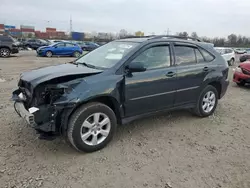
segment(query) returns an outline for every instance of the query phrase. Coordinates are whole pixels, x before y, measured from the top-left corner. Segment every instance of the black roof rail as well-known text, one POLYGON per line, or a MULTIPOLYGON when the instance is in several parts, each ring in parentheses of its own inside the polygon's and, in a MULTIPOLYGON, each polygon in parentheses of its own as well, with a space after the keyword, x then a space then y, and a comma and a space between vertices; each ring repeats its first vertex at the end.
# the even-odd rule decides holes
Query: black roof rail
POLYGON ((149 39, 158 39, 166 37, 167 38, 174 38, 187 40, 190 39, 195 41, 202 42, 200 39, 192 37, 188 37, 187 35, 187 37, 185 36, 171 35, 156 35, 152 36, 147 36, 152 38, 149 39))

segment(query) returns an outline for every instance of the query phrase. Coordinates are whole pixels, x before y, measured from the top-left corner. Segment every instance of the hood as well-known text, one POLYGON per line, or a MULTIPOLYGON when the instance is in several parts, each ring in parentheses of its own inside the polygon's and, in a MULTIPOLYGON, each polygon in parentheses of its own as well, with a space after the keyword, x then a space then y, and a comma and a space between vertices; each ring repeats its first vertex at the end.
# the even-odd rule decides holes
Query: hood
POLYGON ((42 46, 37 49, 38 50, 44 49, 45 48, 49 48, 51 46, 44 45, 46 46, 42 46))
POLYGON ((77 65, 69 63, 64 64, 60 65, 46 67, 37 69, 27 72, 22 73, 20 79, 23 81, 30 83, 33 87, 34 88, 41 83, 52 80, 53 79, 59 78, 63 78, 65 79, 60 79, 66 81, 68 76, 68 81, 71 80, 81 77, 83 77, 102 72, 102 70, 93 69, 82 65, 77 65))
POLYGON ((240 63, 239 67, 240 65, 240 67, 250 71, 250 60, 247 61, 243 63, 240 63))

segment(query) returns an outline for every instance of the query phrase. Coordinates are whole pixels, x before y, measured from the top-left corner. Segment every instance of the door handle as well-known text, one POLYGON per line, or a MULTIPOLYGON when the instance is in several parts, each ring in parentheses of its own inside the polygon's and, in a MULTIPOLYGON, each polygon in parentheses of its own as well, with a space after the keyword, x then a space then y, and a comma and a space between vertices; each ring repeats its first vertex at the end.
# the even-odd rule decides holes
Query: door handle
POLYGON ((169 72, 165 75, 168 77, 174 77, 172 76, 176 75, 176 73, 171 71, 172 72, 169 72))
POLYGON ((209 68, 208 67, 204 67, 203 70, 204 72, 208 72, 209 70, 209 68))

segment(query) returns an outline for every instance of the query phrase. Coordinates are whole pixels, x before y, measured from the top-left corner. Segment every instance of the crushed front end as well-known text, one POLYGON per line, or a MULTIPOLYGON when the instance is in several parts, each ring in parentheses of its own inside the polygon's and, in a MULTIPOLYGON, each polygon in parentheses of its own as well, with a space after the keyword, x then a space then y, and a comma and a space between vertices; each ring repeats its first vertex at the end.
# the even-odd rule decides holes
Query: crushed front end
POLYGON ((14 102, 14 108, 18 115, 25 119, 27 123, 31 126, 40 134, 40 138, 45 139, 52 139, 59 135, 63 133, 65 125, 63 124, 68 122, 64 121, 69 115, 77 102, 77 96, 73 96, 73 88, 69 85, 57 84, 51 83, 47 83, 41 84, 34 88, 32 88, 32 85, 26 81, 20 80, 18 86, 20 87, 12 93, 12 99, 14 102))

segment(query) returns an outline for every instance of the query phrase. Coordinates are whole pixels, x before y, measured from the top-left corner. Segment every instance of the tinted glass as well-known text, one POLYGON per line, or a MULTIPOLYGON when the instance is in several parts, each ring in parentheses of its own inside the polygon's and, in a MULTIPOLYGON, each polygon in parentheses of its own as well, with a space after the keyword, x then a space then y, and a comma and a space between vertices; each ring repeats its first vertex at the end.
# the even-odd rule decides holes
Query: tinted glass
POLYGON ((204 58, 198 49, 195 49, 196 56, 197 60, 197 63, 201 63, 205 61, 204 58))
POLYGON ((3 42, 12 42, 14 41, 10 38, 6 36, 0 36, 0 40, 3 42))
POLYGON ((212 55, 208 52, 202 49, 200 49, 200 51, 204 57, 207 62, 210 62, 214 60, 214 56, 212 55))
POLYGON ((143 64, 145 68, 150 69, 161 68, 170 66, 170 55, 169 46, 157 46, 150 48, 141 53, 140 55, 135 58, 132 62, 139 62, 143 64))
POLYGON ((66 47, 74 47, 75 45, 70 43, 66 43, 66 47))
POLYGON ((196 60, 194 48, 186 46, 175 46, 175 51, 176 65, 179 65, 192 64, 196 63, 196 60))
POLYGON ((60 43, 54 46, 58 47, 65 47, 65 44, 64 43, 60 43))

